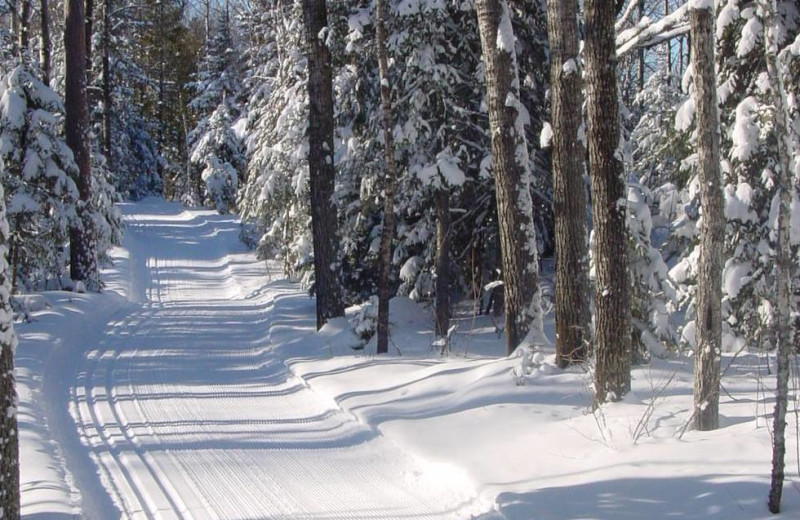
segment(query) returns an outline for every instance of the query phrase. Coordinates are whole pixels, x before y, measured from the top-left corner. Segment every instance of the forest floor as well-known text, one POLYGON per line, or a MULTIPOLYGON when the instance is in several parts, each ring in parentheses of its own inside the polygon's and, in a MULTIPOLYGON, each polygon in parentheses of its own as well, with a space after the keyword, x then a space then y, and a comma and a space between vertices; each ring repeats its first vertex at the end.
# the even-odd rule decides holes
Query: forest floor
MULTIPOLYGON (((442 357, 433 343, 431 312, 404 298, 393 300, 391 355, 375 357, 372 343, 356 352, 358 341, 342 318, 314 332, 314 302, 301 287, 284 280, 240 244, 236 219, 150 199, 122 206, 128 228, 123 246, 112 251, 114 265, 105 272, 106 287, 102 295, 54 291, 28 298, 29 320, 17 324, 23 517, 29 520, 107 519, 504 519, 773 518, 765 508, 770 468, 770 420, 774 399, 774 358, 749 352, 725 355, 720 429, 713 432, 684 431, 692 410, 692 358, 680 356, 633 368, 633 391, 622 401, 591 412, 590 374, 578 368, 565 371, 554 368, 552 350, 546 346, 534 372, 518 377, 521 359, 504 357, 503 340, 490 317, 474 317, 470 303, 460 305, 450 355, 442 357)), ((790 402, 789 443, 783 517, 800 517, 800 462, 798 458, 798 402, 790 402)))

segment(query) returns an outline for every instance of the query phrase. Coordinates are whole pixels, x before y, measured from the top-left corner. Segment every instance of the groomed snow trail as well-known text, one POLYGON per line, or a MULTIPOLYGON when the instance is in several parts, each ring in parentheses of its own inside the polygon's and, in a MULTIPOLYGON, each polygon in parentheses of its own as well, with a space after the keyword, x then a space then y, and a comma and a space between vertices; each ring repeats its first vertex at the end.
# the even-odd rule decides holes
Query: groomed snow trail
POLYGON ((105 488, 120 511, 85 511, 86 517, 142 519, 388 519, 467 518, 475 506, 473 488, 452 482, 434 467, 405 453, 390 441, 320 397, 289 373, 269 343, 271 311, 276 296, 300 290, 286 283, 266 284, 266 270, 238 242, 239 227, 235 219, 203 211, 189 211, 162 201, 150 200, 126 207, 127 243, 131 259, 129 297, 139 302, 132 312, 108 324, 98 345, 88 345, 71 390, 71 412, 105 488))

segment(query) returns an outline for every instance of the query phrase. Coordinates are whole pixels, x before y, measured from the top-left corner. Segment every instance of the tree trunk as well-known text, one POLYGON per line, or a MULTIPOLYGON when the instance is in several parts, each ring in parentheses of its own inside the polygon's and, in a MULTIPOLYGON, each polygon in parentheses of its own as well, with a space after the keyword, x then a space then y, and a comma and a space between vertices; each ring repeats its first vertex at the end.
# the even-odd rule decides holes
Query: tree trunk
POLYGON ((19 55, 24 58, 24 55, 28 49, 29 43, 29 36, 31 8, 31 0, 22 0, 21 5, 21 13, 19 21, 18 46, 19 55))
MULTIPOLYGON (((666 51, 666 60, 667 76, 666 80, 668 85, 671 84, 673 63, 672 65, 672 53, 671 39, 667 39, 665 43, 666 51)), ((669 15, 671 10, 670 4, 670 0, 664 0, 664 15, 665 17, 669 15)))
POLYGON ((377 0, 376 11, 376 40, 381 86, 381 96, 385 153, 384 218, 380 244, 380 270, 378 284, 378 296, 379 300, 377 324, 377 354, 388 353, 389 325, 389 301, 391 294, 390 278, 392 263, 392 242, 394 238, 395 226, 394 201, 397 171, 394 148, 391 93, 388 74, 387 40, 386 23, 387 11, 386 0, 377 0))
POLYGON ((694 426, 701 431, 717 429, 718 425, 718 415, 721 342, 721 278, 725 228, 720 161, 720 145, 714 50, 714 8, 712 4, 705 8, 690 8, 691 40, 691 58, 694 75, 698 144, 698 173, 702 213, 702 222, 700 228, 700 253, 698 265, 696 313, 696 344, 694 402, 694 426))
POLYGON ((310 175, 312 226, 315 270, 316 322, 318 330, 331 318, 344 316, 343 290, 339 278, 340 265, 338 252, 339 242, 336 208, 333 203, 335 172, 333 153, 334 147, 334 109, 332 83, 331 54, 326 42, 327 9, 325 0, 303 0, 303 13, 305 25, 308 62, 309 118, 309 151, 308 156, 310 175))
POLYGON ((102 83, 103 105, 103 152, 106 158, 107 168, 112 172, 114 167, 113 163, 111 139, 112 139, 112 83, 110 63, 110 26, 111 0, 105 0, 103 7, 102 62, 102 83))
POLYGON ((776 337, 777 343, 777 379, 776 400, 773 427, 773 453, 771 483, 768 505, 773 514, 779 513, 783 486, 786 448, 785 435, 788 394, 788 384, 790 376, 790 356, 793 346, 793 330, 791 324, 791 274, 792 266, 790 236, 792 191, 791 150, 788 115, 789 111, 783 77, 778 68, 776 36, 779 32, 777 17, 777 5, 775 0, 762 0, 762 5, 766 14, 765 25, 765 54, 770 85, 778 150, 778 163, 776 168, 780 192, 778 222, 778 251, 776 267, 777 303, 776 337))
POLYGON ((51 59, 50 22, 49 5, 49 0, 40 0, 40 31, 41 35, 40 56, 40 64, 42 71, 42 80, 45 85, 49 84, 51 71, 50 67, 51 59))
MULTIPOLYGON (((450 243, 449 239, 450 223, 450 194, 448 188, 442 187, 435 192, 436 203, 437 225, 436 262, 435 272, 436 276, 435 286, 436 296, 435 308, 436 316, 435 330, 437 338, 448 340, 448 330, 450 326, 450 298, 451 284, 450 261, 450 243)), ((446 342, 441 350, 445 351, 448 346, 446 342)))
POLYGON ((70 228, 71 256, 71 276, 73 280, 91 283, 97 278, 96 254, 92 237, 91 220, 88 213, 91 196, 91 168, 87 134, 88 128, 88 110, 86 90, 86 76, 84 10, 83 0, 68 0, 66 6, 65 33, 64 39, 66 68, 65 91, 65 110, 66 142, 73 152, 79 171, 76 181, 80 197, 79 215, 82 225, 70 228))
POLYGON ((629 288, 626 230, 626 187, 621 152, 621 134, 617 82, 617 61, 615 47, 615 11, 613 3, 603 0, 585 0, 585 42, 589 162, 591 171, 594 231, 595 293, 595 397, 597 403, 619 399, 630 390, 631 347, 630 343, 629 288))
POLYGON ((92 71, 93 67, 92 58, 93 19, 94 13, 94 0, 85 0, 85 35, 86 55, 85 53, 87 77, 86 81, 89 86, 92 82, 92 71))
MULTIPOLYGON (((637 78, 638 86, 638 92, 644 91, 645 79, 645 68, 646 64, 645 53, 645 49, 642 45, 638 50, 637 78)), ((639 23, 641 23, 645 16, 645 1, 643 0, 639 4, 639 23)))
POLYGON ((548 29, 550 48, 551 103, 553 134, 552 158, 554 193, 556 264, 556 363, 561 367, 586 360, 591 339, 590 324, 588 267, 586 261, 588 249, 587 242, 586 194, 583 176, 585 151, 579 136, 582 123, 582 82, 580 68, 578 25, 577 20, 578 0, 548 0, 548 29))
POLYGON ((14 352, 17 340, 14 332, 10 302, 11 284, 7 254, 7 246, 10 239, 2 186, 0 184, 0 264, 2 268, 0 272, 0 335, 0 372, 2 376, 0 383, 0 399, 2 406, 0 413, 0 517, 13 520, 20 519, 20 495, 19 440, 17 418, 17 397, 14 370, 14 352))
POLYGON ((476 4, 485 70, 498 218, 502 257, 506 315, 506 338, 507 350, 510 355, 530 331, 539 339, 542 333, 542 318, 538 281, 538 255, 530 189, 531 177, 523 114, 519 94, 519 82, 514 39, 508 7, 506 0, 477 0, 476 4))

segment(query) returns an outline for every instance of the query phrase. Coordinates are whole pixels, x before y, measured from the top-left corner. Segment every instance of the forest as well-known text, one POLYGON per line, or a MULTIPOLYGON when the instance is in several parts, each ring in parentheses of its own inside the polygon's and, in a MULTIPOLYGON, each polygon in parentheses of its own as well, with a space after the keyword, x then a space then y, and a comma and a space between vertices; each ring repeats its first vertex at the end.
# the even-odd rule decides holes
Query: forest
POLYGON ((431 317, 433 357, 447 358, 467 316, 484 319, 505 345, 499 355, 520 360, 517 383, 540 368, 545 351, 557 371, 588 373, 592 410, 624 401, 632 388, 631 371, 660 359, 691 358, 693 395, 686 428, 702 432, 720 429, 720 397, 725 397, 726 359, 762 354, 775 381, 771 429, 772 461, 768 510, 779 513, 785 475, 786 425, 796 411, 800 315, 800 3, 791 0, 0 0, 0 286, 1 404, 0 510, 2 518, 20 518, 17 399, 14 378, 15 327, 27 317, 27 294, 103 294, 112 283, 101 273, 118 262, 116 252, 135 221, 125 215, 127 205, 158 198, 237 219, 236 239, 313 299, 316 330, 343 318, 358 340, 351 350, 387 357, 403 352, 390 323, 391 306, 401 297, 420 304, 431 317))

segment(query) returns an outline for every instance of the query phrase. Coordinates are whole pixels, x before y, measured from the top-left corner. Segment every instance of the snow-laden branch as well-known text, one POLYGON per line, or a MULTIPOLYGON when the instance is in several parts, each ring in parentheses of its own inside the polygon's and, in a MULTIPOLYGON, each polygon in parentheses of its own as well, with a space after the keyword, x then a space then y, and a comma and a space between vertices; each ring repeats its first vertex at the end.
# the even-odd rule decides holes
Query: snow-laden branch
MULTIPOLYGON (((650 47, 689 32, 688 11, 688 4, 684 4, 673 12, 653 23, 649 18, 642 19, 637 25, 618 32, 616 40, 617 56, 621 57, 638 48, 650 47)), ((638 4, 637 0, 630 4, 638 4)))
POLYGON ((619 34, 622 30, 628 23, 642 0, 631 0, 628 5, 626 9, 622 15, 615 24, 615 31, 619 34))

